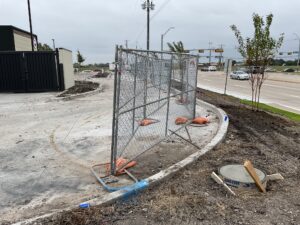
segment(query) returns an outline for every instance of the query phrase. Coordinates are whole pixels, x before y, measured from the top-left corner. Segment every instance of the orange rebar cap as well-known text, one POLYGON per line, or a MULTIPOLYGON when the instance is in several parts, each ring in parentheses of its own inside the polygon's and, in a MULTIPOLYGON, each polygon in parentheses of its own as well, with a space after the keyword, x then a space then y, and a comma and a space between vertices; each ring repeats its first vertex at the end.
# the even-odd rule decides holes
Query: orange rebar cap
POLYGON ((192 122, 194 124, 205 124, 209 122, 208 118, 206 117, 197 117, 193 119, 192 122))
POLYGON ((184 124, 188 122, 188 119, 185 117, 177 117, 175 121, 176 126, 177 125, 184 124))

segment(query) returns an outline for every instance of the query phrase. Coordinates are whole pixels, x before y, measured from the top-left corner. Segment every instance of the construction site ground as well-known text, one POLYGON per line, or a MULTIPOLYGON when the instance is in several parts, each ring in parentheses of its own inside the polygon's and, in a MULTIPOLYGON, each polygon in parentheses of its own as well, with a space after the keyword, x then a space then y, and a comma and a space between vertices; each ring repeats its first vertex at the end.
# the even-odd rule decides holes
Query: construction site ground
MULTIPOLYGON (((108 163, 110 159, 112 115, 113 81, 112 77, 91 79, 88 75, 77 80, 83 80, 101 83, 103 91, 92 95, 65 101, 57 97, 57 93, 28 93, 24 94, 4 93, 0 95, 0 122, 1 126, 0 135, 0 224, 9 224, 13 222, 23 221, 27 219, 72 207, 78 207, 80 203, 88 200, 108 194, 91 173, 90 169, 92 165, 99 163, 108 163)), ((151 150, 137 158, 137 166, 130 171, 138 178, 148 177, 170 166, 198 150, 193 146, 173 135, 172 137, 156 146, 151 150)), ((218 129, 219 121, 214 113, 201 105, 196 107, 199 116, 210 116, 210 124, 203 127, 189 127, 193 141, 200 147, 205 146, 214 136, 218 129)), ((183 130, 180 134, 187 137, 183 130)))
POLYGON ((228 113, 230 121, 229 128, 225 141, 215 149, 209 152, 193 164, 166 181, 130 199, 119 201, 112 205, 91 207, 87 209, 78 209, 61 213, 56 216, 37 222, 43 224, 120 224, 124 225, 157 224, 214 224, 218 225, 223 224, 276 225, 300 224, 300 174, 299 169, 300 163, 300 125, 280 117, 263 112, 254 112, 239 103, 238 99, 229 96, 225 96, 208 91, 199 89, 198 97, 223 109, 228 113), (237 193, 236 197, 231 196, 219 185, 210 178, 212 171, 217 171, 220 166, 230 164, 242 164, 246 159, 250 160, 255 166, 268 174, 281 173, 285 179, 280 181, 269 181, 267 187, 267 193, 263 194, 257 190, 233 189, 237 193))

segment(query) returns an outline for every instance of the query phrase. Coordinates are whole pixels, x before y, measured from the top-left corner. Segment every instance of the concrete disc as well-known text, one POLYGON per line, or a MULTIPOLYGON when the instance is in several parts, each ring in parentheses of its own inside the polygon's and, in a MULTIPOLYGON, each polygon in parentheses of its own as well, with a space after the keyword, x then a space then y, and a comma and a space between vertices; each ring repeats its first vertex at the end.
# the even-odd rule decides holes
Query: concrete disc
MULTIPOLYGON (((225 178, 227 180, 231 180, 235 182, 244 183, 255 183, 251 176, 249 174, 246 170, 243 165, 228 165, 221 167, 219 170, 219 174, 225 178)), ((256 169, 255 170, 256 172, 261 181, 263 181, 264 180, 266 176, 265 173, 260 170, 256 169)))

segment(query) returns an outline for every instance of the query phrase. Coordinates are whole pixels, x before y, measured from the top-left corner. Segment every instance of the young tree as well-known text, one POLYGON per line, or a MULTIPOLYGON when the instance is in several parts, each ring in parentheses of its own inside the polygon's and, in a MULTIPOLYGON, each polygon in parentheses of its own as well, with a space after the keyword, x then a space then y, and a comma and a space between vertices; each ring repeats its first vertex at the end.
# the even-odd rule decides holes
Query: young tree
POLYGON ((38 51, 53 51, 53 50, 50 46, 46 44, 38 43, 38 51))
POLYGON ((81 65, 85 60, 85 59, 81 54, 79 50, 77 52, 77 61, 80 67, 81 67, 81 65))
POLYGON ((252 16, 254 28, 254 35, 252 38, 248 37, 244 39, 235 24, 230 26, 237 39, 239 45, 238 50, 244 59, 247 66, 248 66, 250 74, 250 80, 252 95, 252 109, 256 108, 257 111, 258 109, 260 98, 261 89, 263 84, 266 79, 265 69, 271 62, 278 50, 281 46, 283 41, 284 36, 283 32, 277 40, 270 36, 270 27, 272 23, 273 18, 273 14, 266 15, 266 20, 261 16, 255 13, 252 16))

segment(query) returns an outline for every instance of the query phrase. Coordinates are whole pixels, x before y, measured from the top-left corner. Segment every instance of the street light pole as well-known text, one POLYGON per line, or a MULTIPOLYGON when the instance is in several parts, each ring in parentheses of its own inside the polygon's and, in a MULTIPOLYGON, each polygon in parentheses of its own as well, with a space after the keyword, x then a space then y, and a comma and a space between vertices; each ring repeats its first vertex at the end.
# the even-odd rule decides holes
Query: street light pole
POLYGON ((142 5, 142 9, 147 10, 147 50, 149 50, 150 46, 150 10, 154 10, 154 6, 155 6, 152 1, 150 3, 150 0, 145 1, 142 5))
POLYGON ((298 56, 297 67, 297 71, 299 71, 299 67, 300 55, 300 38, 295 32, 294 34, 297 38, 299 43, 298 46, 298 56))
POLYGON ((34 51, 34 46, 32 27, 31 13, 30 0, 27 0, 28 6, 28 10, 29 20, 30 28, 31 42, 32 51, 34 51))
POLYGON ((163 39, 164 37, 170 30, 176 28, 174 27, 169 27, 164 34, 161 34, 161 51, 163 51, 163 39))

